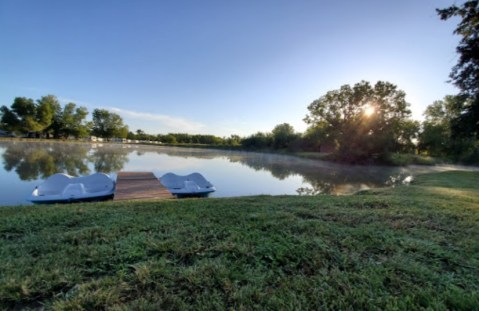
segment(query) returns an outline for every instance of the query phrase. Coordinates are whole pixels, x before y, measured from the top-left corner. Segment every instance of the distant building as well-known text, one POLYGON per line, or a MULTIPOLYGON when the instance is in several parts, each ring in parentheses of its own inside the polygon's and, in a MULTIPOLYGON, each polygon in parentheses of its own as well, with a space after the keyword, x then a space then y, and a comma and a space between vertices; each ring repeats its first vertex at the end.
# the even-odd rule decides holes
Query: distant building
POLYGON ((14 137, 14 136, 11 132, 3 130, 0 130, 0 137, 14 137))
POLYGON ((112 139, 111 137, 110 142, 122 143, 126 143, 129 141, 125 138, 121 138, 115 137, 113 138, 112 139))

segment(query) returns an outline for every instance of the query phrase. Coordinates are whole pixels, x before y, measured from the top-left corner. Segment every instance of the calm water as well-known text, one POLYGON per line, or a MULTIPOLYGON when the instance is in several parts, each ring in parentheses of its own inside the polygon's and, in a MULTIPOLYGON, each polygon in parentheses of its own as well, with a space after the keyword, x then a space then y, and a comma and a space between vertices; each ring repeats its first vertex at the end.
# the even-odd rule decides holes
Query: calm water
POLYGON ((118 171, 152 171, 158 178, 168 172, 184 175, 194 172, 200 172, 218 188, 210 197, 223 197, 268 194, 274 195, 285 194, 349 194, 365 189, 400 183, 405 177, 424 172, 451 169, 446 167, 417 167, 397 168, 373 166, 353 166, 341 165, 315 160, 310 160, 289 156, 247 152, 210 150, 202 149, 131 145, 111 144, 50 143, 15 142, 0 142, 0 156, 2 163, 0 170, 0 205, 31 204, 25 199, 41 181, 54 173, 63 172, 74 176, 87 175, 97 172, 104 172, 115 178, 118 171))

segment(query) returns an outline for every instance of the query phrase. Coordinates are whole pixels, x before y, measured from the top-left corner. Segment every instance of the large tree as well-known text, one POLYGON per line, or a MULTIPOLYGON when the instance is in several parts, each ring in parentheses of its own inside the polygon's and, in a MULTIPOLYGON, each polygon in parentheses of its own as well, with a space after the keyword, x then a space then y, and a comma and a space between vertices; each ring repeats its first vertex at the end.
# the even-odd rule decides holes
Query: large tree
POLYGON ((16 114, 10 109, 6 106, 2 106, 1 108, 0 106, 0 116, 1 114, 0 123, 0 128, 3 129, 14 132, 15 131, 17 131, 20 127, 20 121, 16 114))
POLYGON ((276 125, 272 131, 273 143, 273 147, 277 149, 281 149, 291 147, 291 144, 300 136, 295 133, 293 126, 287 123, 276 125))
POLYGON ((33 99, 22 97, 16 97, 10 108, 4 106, 0 107, 2 127, 9 130, 25 134, 30 133, 38 133, 45 130, 47 128, 52 124, 55 113, 59 106, 58 100, 52 95, 48 95, 43 97, 35 103, 33 99))
POLYGON ((246 148, 258 149, 262 149, 269 148, 271 147, 273 143, 273 139, 271 134, 269 133, 258 132, 256 133, 251 135, 247 137, 242 140, 242 146, 246 148))
POLYGON ((448 95, 442 100, 438 100, 427 107, 424 113, 425 119, 422 124, 422 129, 419 141, 419 148, 421 152, 425 152, 430 155, 435 156, 443 156, 451 152, 451 121, 459 116, 458 104, 461 100, 461 97, 448 95))
POLYGON ((415 133, 413 129, 415 124, 410 119, 411 112, 405 98, 405 93, 389 82, 378 81, 373 87, 369 82, 361 81, 353 86, 343 85, 340 89, 327 92, 325 95, 311 103, 308 107, 309 113, 304 120, 310 127, 312 131, 319 131, 322 138, 336 148, 335 153, 339 160, 351 162, 361 162, 386 155, 390 152, 402 151, 405 147, 412 145, 411 141, 415 133))
POLYGON ((458 102, 458 107, 462 112, 452 122, 452 128, 454 136, 471 136, 471 134, 479 136, 479 0, 465 1, 461 6, 453 5, 444 9, 438 9, 437 12, 442 20, 446 20, 456 16, 462 18, 453 33, 462 37, 456 49, 459 55, 459 59, 457 63, 453 68, 450 76, 453 82, 460 90, 460 95, 463 99, 458 102))
POLYGON ((448 157, 454 160, 468 163, 477 162, 479 155, 478 149, 479 143, 478 139, 471 136, 467 137, 463 136, 455 136, 453 130, 454 120, 456 120, 461 116, 460 104, 464 99, 460 96, 447 95, 443 100, 439 100, 428 106, 424 114, 425 118, 422 125, 422 130, 419 139, 419 151, 433 156, 448 157))
POLYGON ((93 118, 93 124, 92 131, 93 135, 105 138, 114 138, 112 137, 126 138, 128 134, 128 126, 124 125, 121 117, 117 114, 104 109, 95 109, 92 114, 93 118))
POLYGON ((75 103, 68 103, 61 109, 55 114, 54 121, 50 128, 53 132, 55 138, 63 137, 67 138, 71 136, 76 138, 87 137, 91 131, 91 127, 90 123, 85 121, 85 120, 88 115, 88 111, 86 107, 77 107, 75 103))
POLYGON ((51 132, 50 128, 55 120, 55 116, 59 114, 62 111, 60 103, 57 98, 53 95, 49 95, 43 96, 37 101, 37 119, 39 124, 42 128, 42 130, 47 137, 51 132))
MULTIPOLYGON (((16 124, 14 130, 23 134, 40 130, 41 128, 36 121, 36 106, 34 100, 29 98, 21 97, 16 97, 11 107, 11 111, 15 117, 15 121, 14 124, 16 124)), ((9 108, 4 107, 5 110, 9 108)))

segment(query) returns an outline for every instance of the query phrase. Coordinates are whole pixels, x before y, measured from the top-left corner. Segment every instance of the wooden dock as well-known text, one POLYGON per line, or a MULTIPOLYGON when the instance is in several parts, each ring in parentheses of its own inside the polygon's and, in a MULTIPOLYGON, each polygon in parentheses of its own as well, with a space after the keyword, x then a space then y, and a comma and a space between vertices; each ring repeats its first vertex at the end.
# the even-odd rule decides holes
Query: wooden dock
POLYGON ((114 196, 114 200, 125 200, 148 199, 171 199, 175 198, 159 181, 152 172, 119 172, 117 178, 116 189, 114 196))

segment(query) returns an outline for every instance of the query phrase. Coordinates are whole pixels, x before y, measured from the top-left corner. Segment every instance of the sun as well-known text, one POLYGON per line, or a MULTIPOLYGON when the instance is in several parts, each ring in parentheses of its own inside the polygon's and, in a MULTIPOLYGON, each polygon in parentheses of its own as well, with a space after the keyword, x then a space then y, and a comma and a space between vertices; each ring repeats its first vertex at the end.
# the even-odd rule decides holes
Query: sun
POLYGON ((375 113, 376 111, 375 107, 369 104, 367 104, 363 106, 363 112, 366 117, 369 117, 375 113))

